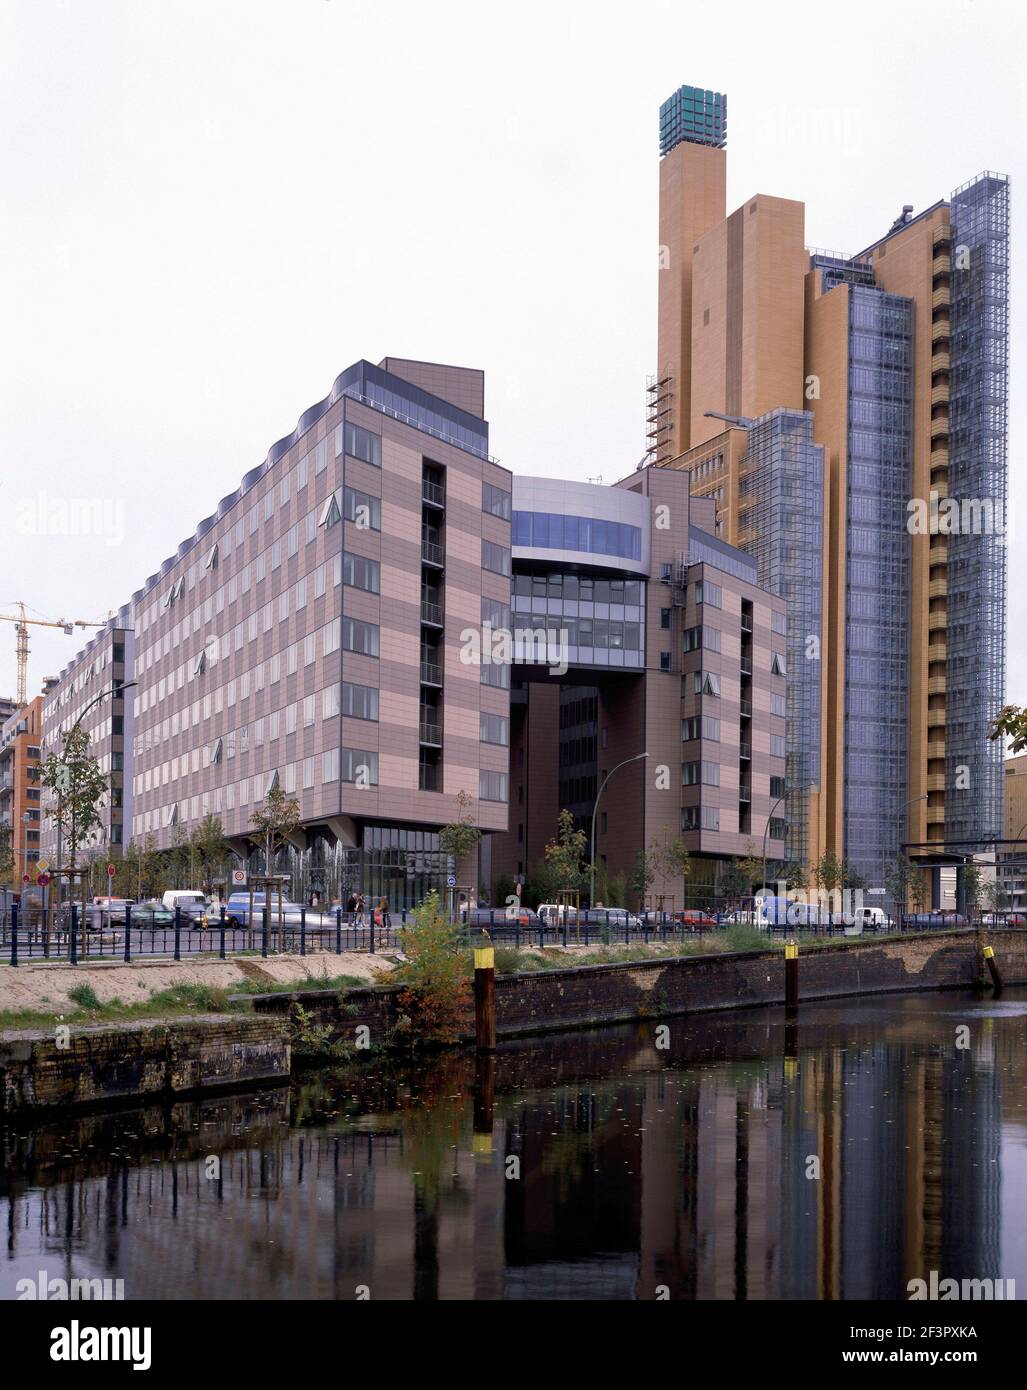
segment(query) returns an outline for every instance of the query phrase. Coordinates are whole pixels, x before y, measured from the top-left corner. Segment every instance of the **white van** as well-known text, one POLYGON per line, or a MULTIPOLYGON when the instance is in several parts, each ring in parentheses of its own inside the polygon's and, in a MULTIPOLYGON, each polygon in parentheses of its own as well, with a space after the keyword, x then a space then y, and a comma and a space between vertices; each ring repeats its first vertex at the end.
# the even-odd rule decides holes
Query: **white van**
POLYGON ((176 906, 180 904, 184 908, 193 907, 201 910, 206 904, 206 895, 200 890, 172 890, 164 892, 162 900, 163 906, 169 911, 173 912, 176 906))
POLYGON ((577 910, 573 905, 561 904, 540 904, 536 910, 537 918, 548 927, 553 927, 564 924, 564 921, 574 924, 577 920, 577 910))

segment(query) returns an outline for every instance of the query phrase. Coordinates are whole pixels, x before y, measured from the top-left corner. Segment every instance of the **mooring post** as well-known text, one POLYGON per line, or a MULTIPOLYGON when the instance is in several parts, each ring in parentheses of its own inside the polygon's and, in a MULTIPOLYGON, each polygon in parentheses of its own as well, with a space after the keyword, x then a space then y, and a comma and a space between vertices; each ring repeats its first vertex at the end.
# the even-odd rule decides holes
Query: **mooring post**
POLYGON ((482 1052, 476 1056, 473 1105, 472 1151, 475 1155, 490 1156, 493 1150, 494 1104, 495 1080, 497 1060, 494 1054, 482 1052))
POLYGON ((785 943, 785 1001, 786 1011, 790 1013, 796 1012, 798 1008, 799 988, 799 950, 797 941, 793 940, 785 943))
POLYGON ((11 909, 11 957, 10 962, 13 967, 18 967, 17 935, 18 931, 19 904, 12 904, 11 909))
POLYGON ((1002 981, 1000 975, 994 956, 994 951, 992 947, 986 945, 983 949, 983 955, 996 992, 1002 991, 1002 981))
POLYGON ((495 952, 490 940, 486 937, 486 945, 474 948, 474 990, 476 1047, 478 1051, 490 1051, 496 1047, 495 978, 495 952))

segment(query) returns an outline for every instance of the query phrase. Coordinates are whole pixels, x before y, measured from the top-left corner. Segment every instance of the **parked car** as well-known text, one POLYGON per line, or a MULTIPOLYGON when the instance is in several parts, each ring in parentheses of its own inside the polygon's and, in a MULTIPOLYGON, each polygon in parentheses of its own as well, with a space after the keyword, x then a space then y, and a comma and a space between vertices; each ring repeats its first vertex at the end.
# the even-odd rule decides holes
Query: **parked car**
POLYGON ((674 914, 675 920, 679 926, 687 930, 703 932, 714 930, 720 925, 715 917, 704 910, 692 909, 687 909, 674 914))
MULTIPOLYGON (((281 919, 284 925, 291 927, 299 927, 304 909, 306 925, 311 928, 326 928, 335 926, 335 918, 333 913, 323 913, 316 909, 306 908, 283 897, 281 904, 281 919)), ((245 926, 249 924, 250 906, 250 896, 248 892, 231 894, 225 905, 225 926, 245 926)), ((259 927, 262 922, 266 895, 262 892, 253 892, 253 925, 259 927)), ((205 913, 201 924, 209 928, 220 926, 221 904, 210 905, 205 913)), ((268 897, 270 926, 275 927, 279 921, 279 899, 275 892, 268 897)), ((372 908, 365 908, 365 924, 370 921, 372 908)))
POLYGON ((123 925, 125 920, 125 913, 126 905, 134 901, 129 899, 109 896, 95 896, 93 900, 93 906, 98 909, 102 920, 106 923, 123 925))
POLYGON ((642 922, 640 918, 626 909, 617 907, 598 907, 594 909, 587 909, 579 915, 581 924, 622 933, 626 930, 641 930, 642 922))
POLYGON ((206 894, 198 890, 169 890, 164 893, 162 901, 164 907, 172 913, 177 905, 184 911, 190 909, 202 911, 206 908, 207 902, 206 894))
POLYGON ((174 916, 159 900, 150 900, 133 905, 131 913, 131 925, 142 930, 163 929, 173 926, 174 916))
POLYGON ((568 923, 576 922, 578 915, 578 911, 575 907, 562 904, 543 903, 536 910, 537 919, 547 928, 559 927, 565 919, 568 923))

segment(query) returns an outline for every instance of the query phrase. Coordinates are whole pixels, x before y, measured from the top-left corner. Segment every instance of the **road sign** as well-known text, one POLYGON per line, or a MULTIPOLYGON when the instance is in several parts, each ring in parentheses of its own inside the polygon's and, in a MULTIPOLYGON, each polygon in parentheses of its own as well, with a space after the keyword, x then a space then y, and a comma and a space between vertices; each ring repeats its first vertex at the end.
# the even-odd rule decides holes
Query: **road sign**
POLYGON ((47 887, 50 881, 49 876, 44 872, 38 873, 37 882, 38 886, 42 888, 47 887))
POLYGON ((114 879, 116 872, 116 867, 114 863, 107 863, 107 874, 110 879, 114 879))
POLYGON ((22 881, 24 885, 29 885, 31 882, 31 877, 27 874, 23 874, 22 881))
POLYGON ((48 870, 49 866, 49 861, 44 858, 40 858, 37 862, 37 868, 39 873, 42 874, 48 870))
POLYGON ((457 881, 455 876, 451 875, 447 877, 447 887, 455 887, 457 881))
POLYGON ((247 881, 247 875, 245 869, 232 869, 232 882, 233 886, 245 886, 247 881))

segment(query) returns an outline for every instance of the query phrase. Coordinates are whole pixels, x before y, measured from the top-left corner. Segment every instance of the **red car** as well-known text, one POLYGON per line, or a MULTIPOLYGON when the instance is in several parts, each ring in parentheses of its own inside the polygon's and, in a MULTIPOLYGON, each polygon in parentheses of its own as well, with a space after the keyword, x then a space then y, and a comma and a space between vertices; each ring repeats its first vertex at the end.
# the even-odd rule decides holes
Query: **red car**
POLYGON ((719 924, 716 919, 704 911, 700 910, 685 910, 675 914, 674 918, 677 923, 688 930, 703 931, 716 930, 719 924))

